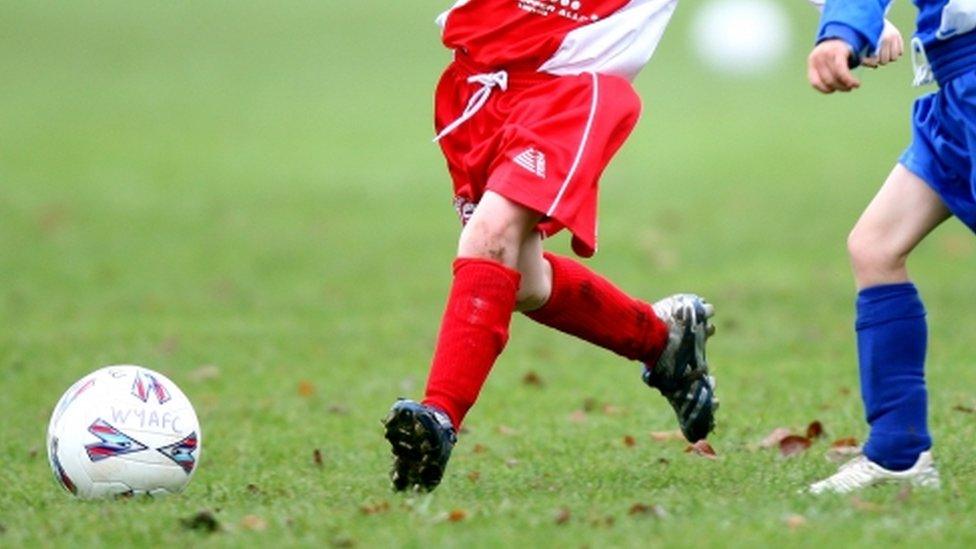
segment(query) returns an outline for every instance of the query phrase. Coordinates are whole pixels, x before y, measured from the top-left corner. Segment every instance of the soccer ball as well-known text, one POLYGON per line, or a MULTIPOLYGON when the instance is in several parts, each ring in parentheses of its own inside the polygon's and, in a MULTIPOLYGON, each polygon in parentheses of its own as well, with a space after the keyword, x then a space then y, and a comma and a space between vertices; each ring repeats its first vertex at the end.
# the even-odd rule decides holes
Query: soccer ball
POLYGON ((691 37, 697 56, 714 71, 734 75, 750 76, 767 72, 775 67, 789 51, 792 45, 791 21, 782 7, 772 0, 709 0, 700 6, 694 17, 691 27, 691 37))
POLYGON ((70 387, 60 399, 51 417, 47 439, 49 461, 57 481, 71 493, 86 499, 138 494, 159 495, 179 492, 189 483, 201 453, 201 432, 195 412, 189 400, 173 382, 161 374, 140 366, 109 366, 87 375, 70 387))

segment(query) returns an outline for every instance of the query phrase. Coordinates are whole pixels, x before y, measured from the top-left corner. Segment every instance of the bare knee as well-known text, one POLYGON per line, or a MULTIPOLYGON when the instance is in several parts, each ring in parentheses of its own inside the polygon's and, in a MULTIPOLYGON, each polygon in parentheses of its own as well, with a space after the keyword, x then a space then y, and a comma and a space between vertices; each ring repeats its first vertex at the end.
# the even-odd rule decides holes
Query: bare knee
POLYGON ((868 227, 864 227, 859 224, 849 234, 847 242, 848 251, 857 284, 861 288, 875 285, 900 282, 907 279, 906 263, 909 250, 903 250, 881 231, 875 231, 868 227))
POLYGON ((517 267, 522 244, 532 232, 541 215, 496 193, 489 191, 484 195, 461 234, 457 256, 484 259, 499 262, 511 268, 517 267))
POLYGON ((458 251, 458 256, 484 259, 498 262, 510 267, 516 267, 522 235, 518 227, 508 224, 504 219, 488 218, 472 218, 462 231, 458 251))

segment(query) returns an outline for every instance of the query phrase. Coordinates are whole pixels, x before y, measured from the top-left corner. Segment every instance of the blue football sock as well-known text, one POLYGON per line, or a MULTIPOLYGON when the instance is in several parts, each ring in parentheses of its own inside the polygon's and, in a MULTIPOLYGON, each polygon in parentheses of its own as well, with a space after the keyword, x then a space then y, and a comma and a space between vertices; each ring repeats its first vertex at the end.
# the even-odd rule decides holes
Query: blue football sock
POLYGON ((927 341, 927 329, 924 306, 913 283, 903 283, 870 287, 858 294, 856 323, 861 389, 868 423, 871 427, 869 439, 864 447, 864 454, 872 461, 890 470, 904 470, 913 466, 921 453, 929 449, 932 443, 927 427, 927 395, 924 377, 924 364, 927 341))

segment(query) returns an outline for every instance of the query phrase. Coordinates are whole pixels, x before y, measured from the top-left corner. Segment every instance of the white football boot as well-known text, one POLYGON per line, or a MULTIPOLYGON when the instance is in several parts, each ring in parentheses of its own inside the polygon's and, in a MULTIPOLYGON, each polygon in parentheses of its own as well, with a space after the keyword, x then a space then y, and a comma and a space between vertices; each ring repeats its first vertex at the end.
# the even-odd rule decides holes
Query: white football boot
POLYGON ((893 471, 886 469, 871 461, 864 455, 858 456, 841 466, 838 472, 831 476, 810 486, 808 491, 813 494, 834 493, 844 494, 862 489, 877 484, 887 482, 906 482, 916 487, 938 489, 940 485, 940 478, 930 451, 924 451, 919 457, 914 465, 909 469, 902 471, 893 471))

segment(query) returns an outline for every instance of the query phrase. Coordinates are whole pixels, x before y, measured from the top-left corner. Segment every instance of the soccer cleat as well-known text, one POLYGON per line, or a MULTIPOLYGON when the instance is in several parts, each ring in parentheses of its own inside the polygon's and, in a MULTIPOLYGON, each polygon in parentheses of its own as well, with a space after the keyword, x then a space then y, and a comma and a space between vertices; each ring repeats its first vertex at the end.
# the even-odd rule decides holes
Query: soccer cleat
POLYGON ((841 466, 838 472, 831 476, 810 486, 808 491, 812 494, 835 493, 842 494, 852 492, 877 484, 885 482, 907 482, 916 487, 938 489, 940 485, 940 478, 930 451, 924 451, 919 457, 916 462, 910 469, 903 471, 893 471, 886 469, 871 461, 864 455, 858 456, 841 466))
POLYGON ((709 320, 714 314, 714 307, 698 296, 691 294, 678 294, 659 301, 653 305, 654 312, 669 326, 668 344, 656 364, 644 366, 643 379, 646 384, 659 390, 667 399, 675 411, 682 432, 689 441, 694 442, 705 438, 714 427, 714 414, 718 407, 718 401, 715 396, 715 380, 709 373, 705 352, 706 341, 715 331, 709 320))
POLYGON ((453 448, 457 440, 455 430, 446 414, 435 408, 406 399, 398 399, 383 422, 386 430, 385 437, 390 442, 394 458, 393 468, 390 475, 393 487, 397 492, 405 490, 430 491, 437 487, 442 478, 453 448))

